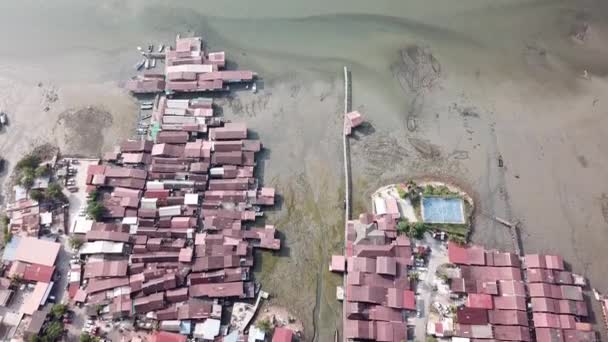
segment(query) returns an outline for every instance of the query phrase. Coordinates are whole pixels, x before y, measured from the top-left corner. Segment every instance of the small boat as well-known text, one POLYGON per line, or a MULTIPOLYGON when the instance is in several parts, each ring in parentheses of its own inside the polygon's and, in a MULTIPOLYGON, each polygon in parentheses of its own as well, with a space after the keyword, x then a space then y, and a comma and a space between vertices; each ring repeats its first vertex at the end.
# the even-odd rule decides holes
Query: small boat
POLYGON ((149 69, 150 67, 150 61, 149 59, 145 59, 145 63, 144 65, 145 69, 149 69))
POLYGON ((148 48, 148 52, 152 52, 153 50, 154 45, 153 47, 153 45, 149 45, 148 48))
POLYGON ((143 59, 135 65, 135 69, 139 71, 140 70, 143 68, 146 61, 147 60, 143 59))
POLYGON ((339 341, 339 333, 337 328, 335 331, 335 336, 334 341, 337 342, 339 341))
POLYGON ((164 44, 160 44, 158 50, 159 53, 164 51, 165 46, 164 44))
POLYGON ((252 86, 252 91, 254 94, 257 93, 257 83, 254 82, 252 86))
POLYGON ((137 46, 137 50, 140 51, 142 51, 142 47, 141 46, 137 46))
POLYGON ((155 68, 156 64, 156 59, 152 59, 151 62, 151 68, 155 68))

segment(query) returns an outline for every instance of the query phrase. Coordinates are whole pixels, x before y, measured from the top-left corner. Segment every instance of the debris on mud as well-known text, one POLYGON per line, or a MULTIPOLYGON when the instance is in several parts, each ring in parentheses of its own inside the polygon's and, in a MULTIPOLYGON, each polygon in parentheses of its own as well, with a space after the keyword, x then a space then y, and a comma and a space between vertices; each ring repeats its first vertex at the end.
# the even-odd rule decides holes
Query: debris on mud
POLYGON ((608 223, 608 195, 604 193, 605 194, 602 194, 600 201, 601 205, 601 209, 604 221, 607 223, 608 223))
POLYGON ((69 109, 60 114, 53 130, 56 134, 60 132, 64 135, 62 139, 65 145, 62 149, 69 153, 76 153, 88 155, 98 155, 104 141, 104 129, 110 126, 113 121, 112 115, 106 109, 90 106, 85 107, 69 109))
POLYGON ((427 159, 440 159, 441 153, 439 147, 431 143, 427 140, 420 139, 416 138, 408 138, 409 142, 419 154, 422 158, 427 159))
POLYGON ((400 60, 391 67, 393 73, 400 83, 402 88, 406 91, 410 91, 416 93, 426 89, 430 89, 439 79, 441 72, 441 66, 439 62, 431 52, 429 48, 422 47, 417 45, 410 45, 400 51, 400 60))

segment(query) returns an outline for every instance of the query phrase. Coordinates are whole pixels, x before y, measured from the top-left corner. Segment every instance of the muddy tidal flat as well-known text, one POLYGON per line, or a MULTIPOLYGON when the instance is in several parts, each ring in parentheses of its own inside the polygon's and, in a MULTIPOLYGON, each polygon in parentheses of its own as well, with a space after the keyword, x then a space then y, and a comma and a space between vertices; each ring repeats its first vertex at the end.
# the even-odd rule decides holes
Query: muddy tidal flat
POLYGON ((342 66, 351 68, 353 79, 353 107, 365 115, 369 123, 355 134, 351 144, 354 199, 354 213, 369 210, 369 195, 381 185, 429 175, 454 182, 473 194, 478 205, 473 240, 490 248, 511 249, 509 234, 492 217, 522 222, 524 252, 561 253, 575 272, 584 274, 599 291, 608 292, 607 264, 601 254, 608 243, 608 141, 608 44, 608 5, 598 1, 467 0, 461 1, 375 1, 349 0, 290 2, 271 0, 244 2, 181 1, 170 5, 160 1, 101 1, 58 0, 51 2, 24 1, 0 3, 0 38, 0 109, 8 113, 10 125, 0 131, 0 155, 8 160, 8 169, 35 145, 49 142, 72 154, 96 155, 133 133, 138 108, 120 82, 133 74, 138 55, 135 46, 171 42, 176 34, 199 33, 213 50, 225 50, 232 65, 257 71, 262 79, 258 94, 242 92, 218 99, 228 120, 244 120, 267 148, 258 167, 264 184, 276 186, 281 201, 266 220, 279 228, 286 247, 279 255, 261 254, 257 276, 275 304, 286 307, 304 323, 306 340, 329 341, 341 323, 341 306, 335 299, 335 287, 342 279, 329 273, 326 265, 332 253, 341 253, 343 237, 343 194, 341 154, 342 66))

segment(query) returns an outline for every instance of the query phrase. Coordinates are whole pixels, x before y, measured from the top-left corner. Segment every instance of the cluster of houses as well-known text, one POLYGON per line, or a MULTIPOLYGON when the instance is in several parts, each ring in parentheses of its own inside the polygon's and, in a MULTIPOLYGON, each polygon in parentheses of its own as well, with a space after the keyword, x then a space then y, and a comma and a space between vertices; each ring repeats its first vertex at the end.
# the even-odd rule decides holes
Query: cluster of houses
POLYGON ((347 221, 346 228, 345 254, 332 256, 329 271, 345 273, 344 286, 338 288, 337 295, 343 302, 344 340, 349 341, 402 341, 410 339, 415 324, 418 333, 418 317, 426 317, 426 335, 457 342, 510 341, 571 342, 596 342, 598 337, 588 320, 590 314, 583 296, 584 278, 567 271, 560 256, 531 254, 521 258, 513 253, 488 250, 480 246, 448 242, 446 261, 436 275, 447 297, 433 302, 429 314, 425 313, 424 302, 416 293, 416 277, 411 276, 418 266, 418 257, 428 251, 425 246, 413 246, 410 240, 396 231, 396 222, 400 212, 393 210, 394 204, 378 200, 376 214, 363 214, 356 220, 347 221))
POLYGON ((344 316, 344 338, 348 340, 401 341, 407 339, 406 311, 416 311, 415 295, 411 288, 411 282, 408 276, 408 269, 412 264, 412 247, 408 238, 396 234, 394 217, 383 215, 361 214, 358 220, 347 221, 347 236, 345 256, 337 255, 332 257, 330 270, 336 272, 346 272, 344 293, 340 296, 343 300, 344 316))
POLYGON ((226 65, 225 52, 206 52, 201 37, 177 38, 174 48, 165 51, 165 73, 147 72, 135 79, 129 80, 126 85, 127 89, 135 93, 154 93, 166 91, 171 92, 196 92, 225 90, 228 83, 239 82, 252 82, 256 74, 251 71, 234 71, 224 70, 226 65))
POLYGON ((12 235, 38 237, 40 232, 41 220, 41 210, 38 202, 24 197, 8 205, 6 212, 10 221, 9 220, 8 228, 12 235))
POLYGON ((5 246, 2 256, 3 263, 6 267, 0 280, 0 306, 8 307, 17 291, 22 299, 17 302, 13 312, 7 312, 7 315, 12 314, 19 315, 20 319, 14 322, 13 331, 7 335, 12 336, 15 332, 16 327, 21 324, 22 318, 27 317, 25 332, 35 335, 39 332, 46 316, 46 312, 41 311, 41 307, 45 305, 51 296, 51 291, 55 285, 58 258, 61 246, 59 243, 29 236, 15 235, 5 246))
POLYGON ((77 218, 72 234, 80 236, 84 243, 79 251, 81 258, 87 260, 83 266, 73 262, 70 278, 69 293, 73 301, 84 303, 91 313, 110 319, 135 317, 142 328, 157 326, 164 333, 160 336, 189 335, 205 341, 228 336, 243 336, 243 331, 232 332, 221 322, 223 307, 236 300, 253 299, 259 291, 251 276, 255 248, 279 250, 281 245, 273 226, 255 227, 255 219, 263 215, 262 206, 274 206, 275 192, 273 188, 260 188, 254 175, 255 155, 262 147, 260 141, 248 139, 247 126, 235 123, 208 125, 213 116, 212 103, 204 99, 168 100, 163 97, 157 101, 154 110, 159 126, 152 140, 125 141, 103 157, 103 162, 88 166, 86 180, 89 202, 102 204, 104 209, 99 223, 87 218, 77 218), (167 117, 189 117, 203 118, 194 130, 188 123, 163 123, 167 117))
POLYGON ((459 275, 452 277, 449 281, 451 293, 464 300, 464 305, 457 308, 452 329, 447 329, 451 326, 438 321, 430 330, 430 334, 440 337, 452 337, 452 341, 483 341, 487 340, 556 342, 569 341, 596 341, 597 337, 590 324, 585 321, 589 315, 583 296, 584 279, 564 269, 564 263, 562 257, 551 255, 527 255, 521 260, 516 254, 485 250, 479 246, 463 246, 450 242, 448 246, 448 255, 450 263, 458 266, 459 275))

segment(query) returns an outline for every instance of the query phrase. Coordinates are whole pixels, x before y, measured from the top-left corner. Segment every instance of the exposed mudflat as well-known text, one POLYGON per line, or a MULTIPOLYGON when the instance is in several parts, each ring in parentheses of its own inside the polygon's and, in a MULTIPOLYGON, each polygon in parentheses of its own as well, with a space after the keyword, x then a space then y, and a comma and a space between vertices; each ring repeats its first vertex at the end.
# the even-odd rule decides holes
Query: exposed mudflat
POLYGON ((511 249, 510 235, 491 219, 495 216, 521 222, 525 251, 559 253, 601 291, 608 292, 607 264, 602 254, 608 244, 608 184, 604 181, 608 168, 608 116, 608 89, 607 4, 596 1, 541 0, 381 1, 348 0, 293 2, 270 0, 247 2, 182 1, 168 5, 160 1, 121 1, 87 2, 72 0, 57 0, 52 3, 0 2, 0 27, 0 108, 9 114, 10 125, 0 133, 0 154, 12 164, 32 147, 48 141, 68 151, 97 154, 132 132, 138 108, 119 83, 132 74, 138 56, 135 46, 171 41, 176 32, 202 34, 212 49, 225 49, 232 65, 256 70, 263 78, 256 95, 244 91, 222 101, 226 118, 246 121, 267 147, 258 168, 265 184, 277 186, 281 204, 266 219, 280 228, 286 247, 279 255, 262 253, 258 277, 276 302, 303 320, 307 340, 329 341, 340 322, 342 308, 335 299, 335 287, 341 280, 327 271, 329 256, 342 249, 342 153, 341 149, 342 67, 348 64, 353 74, 353 107, 365 115, 369 123, 357 130, 352 140, 354 213, 369 209, 369 195, 380 186, 426 175, 445 178, 474 194, 478 214, 472 239, 491 247, 511 249))

